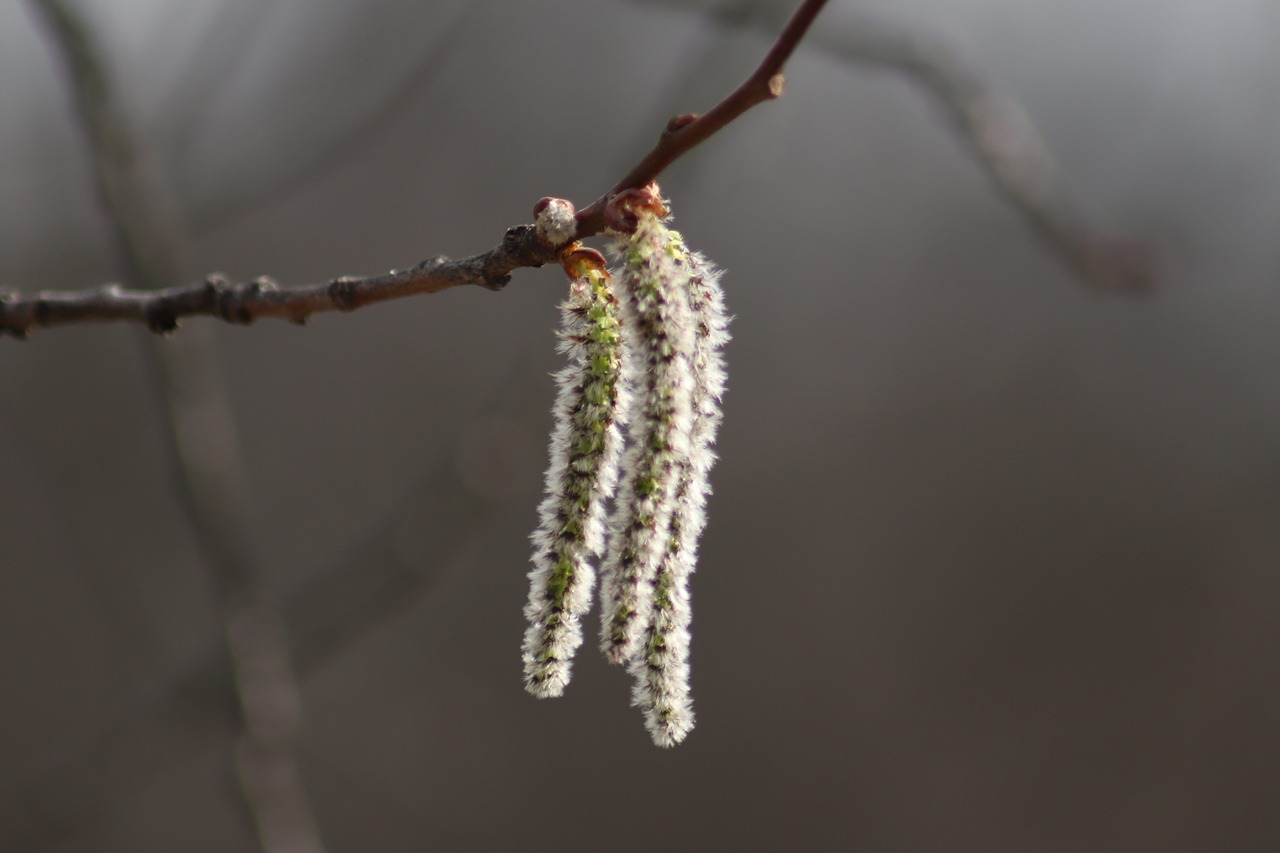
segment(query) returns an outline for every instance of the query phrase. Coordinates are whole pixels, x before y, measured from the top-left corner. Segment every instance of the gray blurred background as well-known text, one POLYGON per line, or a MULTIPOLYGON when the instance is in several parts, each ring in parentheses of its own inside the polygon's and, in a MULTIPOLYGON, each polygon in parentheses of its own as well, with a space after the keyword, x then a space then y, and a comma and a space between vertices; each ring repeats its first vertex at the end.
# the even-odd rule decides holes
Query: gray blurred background
MULTIPOLYGON (((1090 0, 1066 4, 987 0, 845 1, 822 13, 817 32, 867 11, 948 45, 995 89, 1020 100, 1051 146, 1074 196, 1101 230, 1146 238, 1162 257, 1160 288, 1143 299, 1102 294, 1083 285, 1000 198, 931 102, 902 77, 803 48, 788 66, 789 89, 681 161, 662 181, 686 239, 724 267, 733 324, 726 415, 695 596, 693 667, 698 728, 673 752, 653 747, 629 701, 630 680, 585 648, 565 698, 539 702, 522 692, 519 655, 527 560, 549 430, 559 271, 523 269, 500 295, 471 287, 318 318, 304 329, 271 320, 246 328, 190 319, 214 338, 252 484, 251 531, 265 592, 285 613, 304 680, 303 780, 330 851, 512 850, 1267 851, 1280 848, 1280 185, 1280 7, 1268 0, 1090 0)), ((189 281, 212 270, 297 284, 487 250, 545 194, 589 203, 644 153, 671 113, 705 110, 754 68, 770 38, 717 24, 698 11, 638 2, 394 2, 390 0, 81 0, 188 242, 182 265, 189 281)), ((234 719, 212 583, 198 570, 161 446, 157 392, 139 357, 145 332, 119 324, 57 328, 0 344, 0 849, 12 851, 249 851, 256 845, 228 775, 234 719)), ((86 288, 121 277, 59 68, 25 3, 0 4, 0 285, 23 290, 86 288)))

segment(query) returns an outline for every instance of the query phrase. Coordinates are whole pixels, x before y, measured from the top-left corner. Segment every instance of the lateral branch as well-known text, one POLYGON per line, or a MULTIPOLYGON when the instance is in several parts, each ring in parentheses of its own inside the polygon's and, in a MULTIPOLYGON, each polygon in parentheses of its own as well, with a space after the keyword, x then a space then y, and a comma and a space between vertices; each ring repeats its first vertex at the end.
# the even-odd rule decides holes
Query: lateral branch
POLYGON ((267 276, 237 283, 216 272, 201 282, 157 290, 132 290, 113 284, 84 291, 43 291, 29 295, 0 292, 0 332, 26 339, 37 328, 75 323, 123 320, 140 322, 157 333, 173 332, 183 317, 205 315, 234 324, 248 324, 269 316, 304 325, 314 314, 330 311, 350 311, 383 301, 423 293, 434 293, 467 283, 499 291, 509 282, 511 271, 523 267, 537 267, 555 260, 555 251, 539 242, 531 225, 509 228, 501 244, 485 253, 459 259, 436 256, 406 270, 365 277, 344 276, 322 283, 283 288, 267 276))

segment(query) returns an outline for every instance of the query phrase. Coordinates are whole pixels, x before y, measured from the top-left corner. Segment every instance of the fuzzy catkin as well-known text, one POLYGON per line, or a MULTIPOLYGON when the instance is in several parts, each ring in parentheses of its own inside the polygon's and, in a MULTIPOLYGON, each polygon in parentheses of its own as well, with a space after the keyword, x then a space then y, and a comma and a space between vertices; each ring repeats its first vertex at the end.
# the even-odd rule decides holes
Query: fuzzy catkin
POLYGON ((639 650, 644 628, 651 622, 656 571, 668 547, 673 498, 683 460, 689 457, 694 385, 691 358, 694 347, 694 332, 688 296, 689 260, 677 237, 652 210, 640 209, 634 232, 619 237, 613 249, 618 258, 625 348, 623 379, 630 396, 625 418, 632 442, 624 455, 615 509, 609 520, 609 552, 602 568, 601 645, 607 659, 614 664, 627 663, 639 650))
POLYGON ((561 305, 562 323, 560 350, 569 357, 569 364, 556 375, 558 390, 544 500, 539 507, 540 525, 531 537, 534 547, 529 599, 524 611, 529 623, 524 639, 523 656, 526 689, 537 697, 561 696, 570 679, 572 659, 583 638, 581 621, 590 606, 594 576, 590 561, 603 548, 605 505, 616 484, 622 442, 616 417, 626 391, 620 380, 622 344, 618 304, 607 271, 592 268, 572 281, 568 299, 561 305))
POLYGON ((729 338, 719 271, 697 253, 687 253, 690 272, 687 291, 694 334, 690 360, 693 388, 688 456, 680 461, 669 526, 668 547, 654 574, 651 616, 638 653, 631 660, 628 668, 634 680, 633 702, 644 714, 647 729, 656 745, 669 748, 680 742, 695 725, 689 681, 689 656, 691 609, 689 578, 695 569, 698 541, 706 522, 705 508, 709 491, 709 474, 716 458, 712 448, 722 417, 721 399, 727 379, 721 349, 729 338))
MULTIPOLYGON (((560 373, 546 497, 540 507, 541 526, 532 536, 535 546, 524 653, 526 688, 537 697, 560 696, 569 680, 572 656, 583 639, 581 621, 588 607, 593 579, 590 559, 601 552, 601 646, 609 662, 626 665, 633 679, 632 704, 641 708, 653 742, 667 748, 682 741, 694 725, 689 676, 691 605, 689 584, 703 527, 726 375, 721 350, 728 337, 719 272, 666 225, 667 209, 654 184, 617 193, 604 209, 618 274, 613 291, 600 253, 575 243, 558 250, 563 267, 575 279, 563 311, 562 348, 572 363, 560 373)), ((544 199, 534 208, 541 240, 555 246, 552 224, 571 221, 572 206, 562 200, 544 199)))

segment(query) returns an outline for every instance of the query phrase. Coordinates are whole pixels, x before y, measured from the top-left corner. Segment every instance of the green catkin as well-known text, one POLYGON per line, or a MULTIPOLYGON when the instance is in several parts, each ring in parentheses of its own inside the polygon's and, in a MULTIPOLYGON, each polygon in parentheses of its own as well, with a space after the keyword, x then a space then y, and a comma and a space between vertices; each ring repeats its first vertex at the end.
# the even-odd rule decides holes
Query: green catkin
POLYGON ((601 645, 608 661, 624 665, 638 653, 643 633, 652 618, 655 573, 668 544, 673 498, 682 461, 689 456, 693 392, 692 366, 693 328, 688 297, 689 263, 677 236, 651 208, 637 210, 635 231, 618 237, 613 248, 620 262, 619 278, 625 341, 623 378, 630 396, 625 418, 631 442, 624 456, 615 509, 609 520, 609 552, 602 568, 602 605, 601 645))
POLYGON ((562 304, 561 349, 571 362, 557 374, 558 392, 544 499, 539 509, 540 525, 531 537, 534 547, 529 599, 524 612, 530 624, 525 634, 523 656, 526 689, 537 697, 561 696, 570 679, 572 659, 583 638, 581 622, 590 605, 595 575, 589 561, 603 548, 605 505, 615 486, 621 446, 617 414, 624 390, 620 380, 622 344, 618 302, 612 292, 610 277, 603 268, 589 268, 571 282, 569 298, 562 304))
POLYGON ((721 349, 729 338, 718 271, 700 255, 689 252, 690 274, 688 285, 689 304, 694 325, 694 345, 691 355, 693 388, 690 454, 680 464, 672 509, 668 547, 655 573, 652 613, 639 653, 630 660, 629 670, 634 679, 633 702, 644 713, 646 726, 656 745, 669 748, 680 742, 694 726, 689 667, 690 626, 692 614, 689 580, 696 566, 697 544, 706 522, 705 508, 709 491, 709 475, 716 456, 711 449, 722 418, 721 400, 726 378, 721 349))
MULTIPOLYGON (((577 277, 563 306, 562 348, 571 361, 558 375, 559 393, 540 527, 532 536, 535 547, 524 654, 526 688, 537 697, 560 696, 569 680, 572 657, 582 640, 581 621, 589 605, 594 577, 590 560, 601 552, 601 646, 609 662, 626 665, 633 678, 632 704, 641 709, 654 744, 668 748, 683 740, 694 724, 689 678, 691 604, 689 584, 703 527, 726 375, 721 350, 728 337, 719 272, 666 225, 666 209, 654 186, 621 192, 606 210, 618 272, 613 287, 597 252, 571 247, 560 250, 595 255, 587 266, 566 265, 577 277), (614 504, 606 520, 605 507, 611 496, 614 504)), ((569 203, 545 198, 536 211, 540 240, 556 246, 571 238, 576 226, 569 203)))

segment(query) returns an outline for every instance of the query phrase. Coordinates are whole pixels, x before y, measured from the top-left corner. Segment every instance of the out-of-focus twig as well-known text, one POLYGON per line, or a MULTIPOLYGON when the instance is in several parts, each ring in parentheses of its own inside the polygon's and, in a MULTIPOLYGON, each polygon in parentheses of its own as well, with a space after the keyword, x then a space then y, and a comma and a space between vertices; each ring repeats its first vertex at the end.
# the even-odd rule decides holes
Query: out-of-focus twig
MULTIPOLYGON (((1109 290, 1142 290, 1154 284, 1157 274, 1154 252, 1139 241, 1113 237, 1093 228, 1060 178, 1055 159, 1023 108, 1014 100, 996 93, 955 54, 939 42, 862 13, 829 19, 806 43, 851 63, 893 70, 921 87, 940 107, 965 145, 971 150, 1000 193, 1058 256, 1087 283, 1109 290)), ((710 4, 703 0, 644 0, 649 3, 699 9, 727 24, 771 30, 786 15, 787 4, 770 0, 734 0, 710 4)))
MULTIPOLYGON (((151 684, 139 692, 89 748, 76 750, 13 788, 0 792, 0 848, 37 852, 80 833, 115 802, 115 798, 217 744, 233 743, 241 725, 231 663, 225 648, 210 655, 173 680, 151 684)), ((283 600, 280 612, 292 643, 296 668, 304 676, 326 665, 337 654, 351 648, 397 610, 412 605, 435 578, 444 573, 473 542, 477 521, 485 516, 485 502, 458 480, 450 457, 393 505, 395 510, 370 528, 329 566, 320 568, 306 584, 283 600), (426 534, 405 547, 406 528, 426 534), (434 521, 424 531, 422 518, 434 521)))
MULTIPOLYGON (((184 512, 195 535, 196 552, 212 583, 221 613, 242 732, 234 751, 234 773, 246 811, 264 853, 323 853, 324 847, 297 769, 296 750, 300 729, 300 695, 281 618, 258 594, 256 555, 250 538, 248 481, 224 384, 218 369, 211 336, 188 336, 180 346, 162 348, 148 339, 145 350, 165 410, 169 458, 184 512)), ((66 0, 30 0, 67 74, 78 123, 86 136, 99 196, 130 278, 144 289, 155 289, 172 280, 180 266, 181 238, 157 204, 158 195, 122 108, 114 99, 109 76, 90 29, 66 0)))
POLYGON ((414 54, 410 64, 386 90, 364 109, 348 116, 326 115, 327 136, 301 155, 280 156, 269 172, 259 180, 240 182, 231 193, 203 204, 191 216, 190 229, 197 235, 216 229, 244 212, 257 209, 261 204, 302 186, 337 167, 354 156, 361 148, 387 136, 394 127, 394 121, 437 75, 461 42, 459 35, 476 7, 473 3, 463 2, 452 11, 446 21, 431 34, 432 43, 414 54))
MULTIPOLYGON (((220 0, 209 21, 202 29, 199 44, 184 52, 182 65, 174 70, 158 113, 163 116, 163 126, 157 129, 161 136, 157 143, 171 163, 179 163, 195 141, 206 135, 207 123, 219 93, 247 63, 262 37, 272 32, 271 16, 282 7, 278 0, 220 0)), ((174 5, 166 14, 178 16, 190 16, 190 6, 174 5)), ((161 19, 157 23, 162 30, 166 21, 161 19)))

